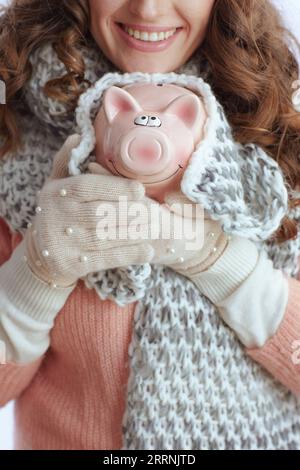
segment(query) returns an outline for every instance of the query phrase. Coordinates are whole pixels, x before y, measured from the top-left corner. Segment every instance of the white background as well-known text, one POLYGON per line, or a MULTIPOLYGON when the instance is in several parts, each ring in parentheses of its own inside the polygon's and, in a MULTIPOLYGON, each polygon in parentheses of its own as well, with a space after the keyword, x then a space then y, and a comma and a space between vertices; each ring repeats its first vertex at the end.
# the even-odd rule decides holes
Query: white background
MULTIPOLYGON (((12 440, 13 426, 13 403, 9 403, 9 404, 0 410, 0 450, 8 450, 13 448, 12 440)), ((273 0, 276 5, 280 6, 281 10, 285 16, 287 23, 291 29, 298 37, 300 39, 300 0, 273 0)), ((0 0, 0 4, 7 3, 7 0, 0 0)))

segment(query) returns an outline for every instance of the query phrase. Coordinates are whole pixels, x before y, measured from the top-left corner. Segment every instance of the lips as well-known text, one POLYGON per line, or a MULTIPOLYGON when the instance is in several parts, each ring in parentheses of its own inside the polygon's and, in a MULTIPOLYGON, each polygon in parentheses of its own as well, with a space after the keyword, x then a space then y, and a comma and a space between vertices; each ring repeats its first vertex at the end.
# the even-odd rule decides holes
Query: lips
POLYGON ((165 32, 162 31, 158 32, 153 32, 142 30, 137 30, 123 25, 122 28, 124 29, 126 33, 130 35, 130 36, 143 41, 149 42, 156 42, 167 39, 171 36, 176 32, 176 28, 174 28, 165 32))
POLYGON ((138 51, 143 52, 160 52, 165 50, 171 46, 181 32, 183 28, 178 28, 174 34, 165 40, 161 40, 156 42, 146 41, 141 40, 129 35, 123 28, 122 23, 113 23, 115 29, 117 33, 121 38, 123 42, 125 42, 127 46, 138 51))
POLYGON ((135 24, 127 23, 118 23, 119 25, 124 27, 125 26, 134 30, 144 31, 149 32, 164 32, 169 31, 175 29, 182 29, 182 27, 180 26, 173 26, 175 25, 168 26, 164 26, 152 25, 154 26, 148 25, 135 24))

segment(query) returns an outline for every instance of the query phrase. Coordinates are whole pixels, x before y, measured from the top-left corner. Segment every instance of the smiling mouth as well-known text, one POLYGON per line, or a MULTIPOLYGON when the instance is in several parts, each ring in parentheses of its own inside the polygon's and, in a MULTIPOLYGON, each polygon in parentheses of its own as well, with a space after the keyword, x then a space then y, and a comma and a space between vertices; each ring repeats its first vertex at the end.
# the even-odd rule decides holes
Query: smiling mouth
MULTIPOLYGON (((157 183, 159 183, 165 181, 176 175, 180 169, 184 169, 183 168, 179 163, 176 171, 169 176, 161 180, 149 182, 147 183, 142 183, 146 185, 157 183)), ((115 165, 113 160, 109 159, 111 160, 108 160, 112 165, 116 172, 121 176, 126 178, 127 176, 124 175, 118 171, 115 165)), ((147 176, 152 176, 150 175, 144 175, 147 176)))

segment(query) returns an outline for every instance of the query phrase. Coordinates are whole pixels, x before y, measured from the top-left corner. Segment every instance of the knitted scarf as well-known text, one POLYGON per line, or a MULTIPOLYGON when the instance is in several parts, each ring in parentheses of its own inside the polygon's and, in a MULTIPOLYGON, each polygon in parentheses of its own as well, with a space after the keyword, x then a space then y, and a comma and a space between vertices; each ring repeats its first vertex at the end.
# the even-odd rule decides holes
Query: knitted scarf
MULTIPOLYGON (((300 401, 249 357, 235 335, 222 321, 215 306, 189 280, 166 267, 152 264, 115 269, 89 275, 85 280, 86 284, 96 290, 101 299, 112 298, 121 305, 138 299, 134 317, 132 340, 128 350, 130 371, 127 387, 127 402, 122 424, 124 449, 300 449, 300 401)), ((221 104, 217 102, 208 83, 210 74, 208 65, 198 49, 188 62, 172 74, 121 74, 91 39, 83 48, 86 69, 85 78, 95 85, 81 95, 75 115, 67 111, 62 104, 45 96, 41 89, 49 79, 61 76, 67 72, 51 44, 45 44, 31 55, 32 77, 24 89, 23 102, 19 104, 20 124, 23 130, 23 148, 17 155, 8 154, 0 162, 0 213, 12 228, 23 233, 35 213, 36 193, 50 173, 53 156, 68 135, 78 131, 82 136, 81 144, 71 153, 70 174, 78 174, 84 171, 86 162, 93 157, 93 134, 91 127, 93 117, 100 104, 103 91, 112 84, 123 85, 142 80, 155 83, 163 81, 189 87, 204 94, 209 117, 204 141, 200 143, 191 158, 182 180, 181 189, 191 201, 200 202, 212 217, 220 222, 224 231, 248 237, 261 249, 266 250, 275 267, 294 277, 298 272, 297 259, 300 254, 300 238, 277 245, 270 238, 285 214, 300 221, 300 211, 287 209, 287 197, 291 196, 278 165, 258 147, 252 144, 241 146, 234 141, 221 104)))

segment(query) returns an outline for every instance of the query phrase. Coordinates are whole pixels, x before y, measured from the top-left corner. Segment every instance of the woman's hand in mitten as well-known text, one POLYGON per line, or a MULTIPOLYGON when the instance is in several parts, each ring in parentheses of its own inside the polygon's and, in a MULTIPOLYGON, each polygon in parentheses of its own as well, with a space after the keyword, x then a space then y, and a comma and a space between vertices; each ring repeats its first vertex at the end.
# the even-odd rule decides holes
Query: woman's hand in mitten
POLYGON ((199 204, 195 204, 180 191, 168 193, 165 199, 165 203, 160 205, 160 235, 158 240, 153 240, 152 245, 155 250, 155 254, 152 261, 154 263, 167 265, 178 272, 188 275, 205 270, 217 260, 224 250, 228 241, 228 237, 223 231, 219 222, 212 220, 199 204), (169 235, 167 228, 168 224, 170 227, 169 235), (168 223, 168 217, 170 217, 170 226, 168 223))
POLYGON ((198 204, 192 203, 181 191, 168 194, 165 200, 166 206, 161 205, 161 214, 165 214, 168 207, 173 214, 169 239, 163 239, 161 235, 158 240, 151 241, 155 252, 152 263, 164 264, 193 281, 201 292, 216 304, 234 292, 255 268, 258 258, 258 251, 254 243, 246 238, 235 235, 228 235, 222 229, 220 222, 212 220, 207 212, 198 204), (192 205, 193 209, 192 217, 185 217, 184 205, 192 205), (186 226, 184 232, 180 231, 182 237, 175 239, 175 229, 182 226, 186 226))
POLYGON ((92 272, 134 264, 142 264, 150 261, 153 255, 153 248, 144 240, 119 239, 112 235, 117 231, 128 227, 118 227, 119 196, 127 197, 128 209, 135 202, 143 198, 144 194, 144 186, 139 182, 112 175, 98 165, 102 170, 102 174, 83 174, 76 176, 68 176, 68 164, 71 150, 79 144, 80 136, 75 134, 68 138, 60 151, 56 154, 52 172, 39 194, 38 203, 35 216, 32 225, 25 234, 26 255, 29 266, 36 276, 45 281, 61 287, 71 286, 80 278, 92 272), (117 217, 109 218, 108 231, 112 233, 110 239, 99 239, 97 235, 97 210, 105 209, 107 205, 114 210, 117 217))

